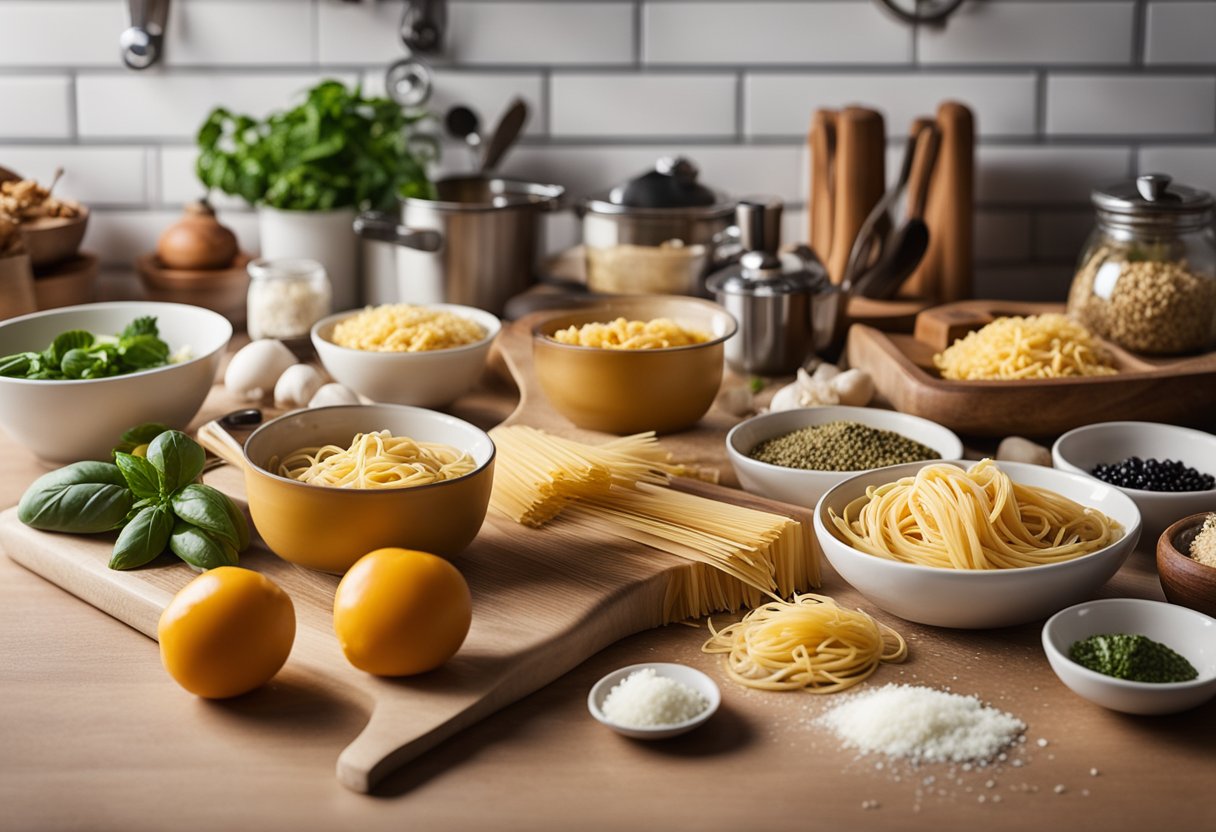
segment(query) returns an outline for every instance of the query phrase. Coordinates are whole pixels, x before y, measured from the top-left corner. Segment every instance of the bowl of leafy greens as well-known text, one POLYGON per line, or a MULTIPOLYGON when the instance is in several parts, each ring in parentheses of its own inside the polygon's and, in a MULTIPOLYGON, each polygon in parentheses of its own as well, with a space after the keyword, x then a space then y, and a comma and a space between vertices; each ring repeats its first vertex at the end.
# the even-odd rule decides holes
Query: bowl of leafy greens
POLYGON ((207 309, 181 304, 145 302, 109 302, 48 310, 0 322, 0 425, 12 438, 43 459, 60 462, 109 458, 115 439, 133 424, 156 422, 181 429, 195 416, 211 387, 232 332, 231 324, 222 316, 207 309))

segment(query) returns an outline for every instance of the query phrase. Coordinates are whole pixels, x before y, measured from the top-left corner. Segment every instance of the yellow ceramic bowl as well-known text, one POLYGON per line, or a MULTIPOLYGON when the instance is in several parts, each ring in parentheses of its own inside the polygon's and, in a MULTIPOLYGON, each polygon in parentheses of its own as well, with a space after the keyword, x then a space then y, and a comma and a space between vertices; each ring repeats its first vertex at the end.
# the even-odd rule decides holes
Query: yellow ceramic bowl
POLYGON ((578 427, 618 434, 629 434, 643 431, 674 432, 694 425, 709 409, 722 383, 724 342, 736 333, 737 325, 731 314, 708 300, 675 296, 618 297, 588 307, 560 312, 542 321, 533 328, 534 366, 540 385, 552 406, 578 427), (597 322, 609 322, 619 317, 644 321, 668 317, 684 328, 710 333, 710 340, 693 346, 648 350, 617 350, 569 345, 554 341, 550 336, 559 329, 597 322))
POLYGON ((269 548, 281 558, 305 567, 341 574, 366 553, 385 547, 404 547, 450 557, 465 548, 477 535, 486 515, 493 478, 495 447, 487 434, 471 424, 442 413, 401 405, 353 405, 299 410, 264 424, 249 437, 244 447, 247 496, 254 525, 269 548), (348 448, 356 433, 387 429, 396 436, 448 444, 471 453, 478 467, 465 477, 422 486, 387 489, 347 489, 312 485, 282 477, 268 470, 271 459, 283 457, 299 448, 333 444, 348 448))

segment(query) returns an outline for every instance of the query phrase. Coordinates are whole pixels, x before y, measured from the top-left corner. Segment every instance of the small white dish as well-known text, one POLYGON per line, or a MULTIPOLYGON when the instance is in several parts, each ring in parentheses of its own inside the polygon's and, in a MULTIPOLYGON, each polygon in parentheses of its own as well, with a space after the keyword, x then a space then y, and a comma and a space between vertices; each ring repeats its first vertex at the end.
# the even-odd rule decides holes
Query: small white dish
POLYGON ((721 697, 719 688, 711 678, 699 670, 678 663, 642 663, 624 667, 607 674, 594 685, 588 696, 588 709, 596 720, 620 734, 631 738, 643 740, 657 740, 671 738, 688 732, 707 722, 720 707, 721 697), (624 726, 609 719, 603 712, 603 704, 612 688, 636 671, 652 668, 658 676, 669 678, 688 686, 702 695, 708 704, 704 711, 690 719, 676 724, 647 727, 624 726))
MULTIPOLYGON (((1059 469, 1091 476, 1090 471, 1099 464, 1113 464, 1132 457, 1181 460, 1184 464, 1205 473, 1216 475, 1216 436, 1202 431, 1154 422, 1119 421, 1093 424, 1077 428, 1062 435, 1052 446, 1053 464, 1059 469)), ((1184 492, 1158 492, 1114 486, 1135 501, 1141 513, 1144 540, 1156 540, 1166 528, 1178 520, 1203 511, 1216 511, 1216 490, 1184 492)))
POLYGON ((824 471, 792 468, 759 461, 747 455, 763 441, 807 427, 841 420, 856 422, 878 429, 895 432, 936 450, 941 459, 961 459, 964 450, 961 440, 949 429, 923 418, 886 409, 831 405, 769 412, 747 419, 730 430, 725 440, 728 458, 745 491, 793 504, 813 508, 825 492, 860 472, 824 471))
POLYGON ((1216 619, 1187 608, 1157 601, 1124 598, 1084 602, 1060 611, 1047 621, 1042 630, 1042 644, 1052 669, 1063 683, 1080 696, 1109 709, 1133 714, 1152 715, 1175 713, 1198 706, 1216 695, 1216 619), (1140 634, 1165 645, 1187 659, 1200 674, 1193 681, 1174 683, 1144 683, 1114 678, 1086 668, 1070 659, 1068 653, 1072 644, 1093 635, 1113 633, 1140 634))

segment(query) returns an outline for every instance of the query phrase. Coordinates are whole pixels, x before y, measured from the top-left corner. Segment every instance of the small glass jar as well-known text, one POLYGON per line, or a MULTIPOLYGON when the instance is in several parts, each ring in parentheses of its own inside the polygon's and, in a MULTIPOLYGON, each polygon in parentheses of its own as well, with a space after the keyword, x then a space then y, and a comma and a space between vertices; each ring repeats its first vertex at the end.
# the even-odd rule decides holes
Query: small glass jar
POLYGON ((331 311, 332 287, 323 266, 316 261, 296 258, 261 258, 248 263, 250 282, 247 299, 247 330, 252 339, 271 338, 282 339, 307 338, 313 325, 331 311))
POLYGON ((1069 294, 1068 313, 1098 335, 1130 351, 1151 355, 1179 354, 1210 349, 1216 339, 1216 236, 1212 231, 1213 199, 1207 192, 1175 184, 1164 174, 1150 174, 1092 193, 1098 222, 1084 249, 1069 294))

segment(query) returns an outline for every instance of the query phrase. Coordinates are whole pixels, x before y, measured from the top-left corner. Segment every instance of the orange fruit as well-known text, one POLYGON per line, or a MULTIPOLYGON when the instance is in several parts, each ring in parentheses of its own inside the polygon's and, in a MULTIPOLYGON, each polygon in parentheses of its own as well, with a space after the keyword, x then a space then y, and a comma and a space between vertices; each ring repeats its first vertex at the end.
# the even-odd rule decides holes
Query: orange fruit
POLYGON ((158 631, 162 661, 169 674, 186 690, 203 698, 228 698, 248 692, 270 680, 284 664, 292 648, 296 626, 293 603, 280 587, 264 575, 244 568, 225 566, 202 573, 177 594, 159 618, 158 631))
POLYGON ((468 634, 472 613, 471 595, 465 579, 452 564, 440 557, 423 552, 398 548, 383 548, 361 557, 340 581, 334 600, 334 627, 344 654, 353 666, 381 677, 412 675, 438 668, 455 654, 468 634))

